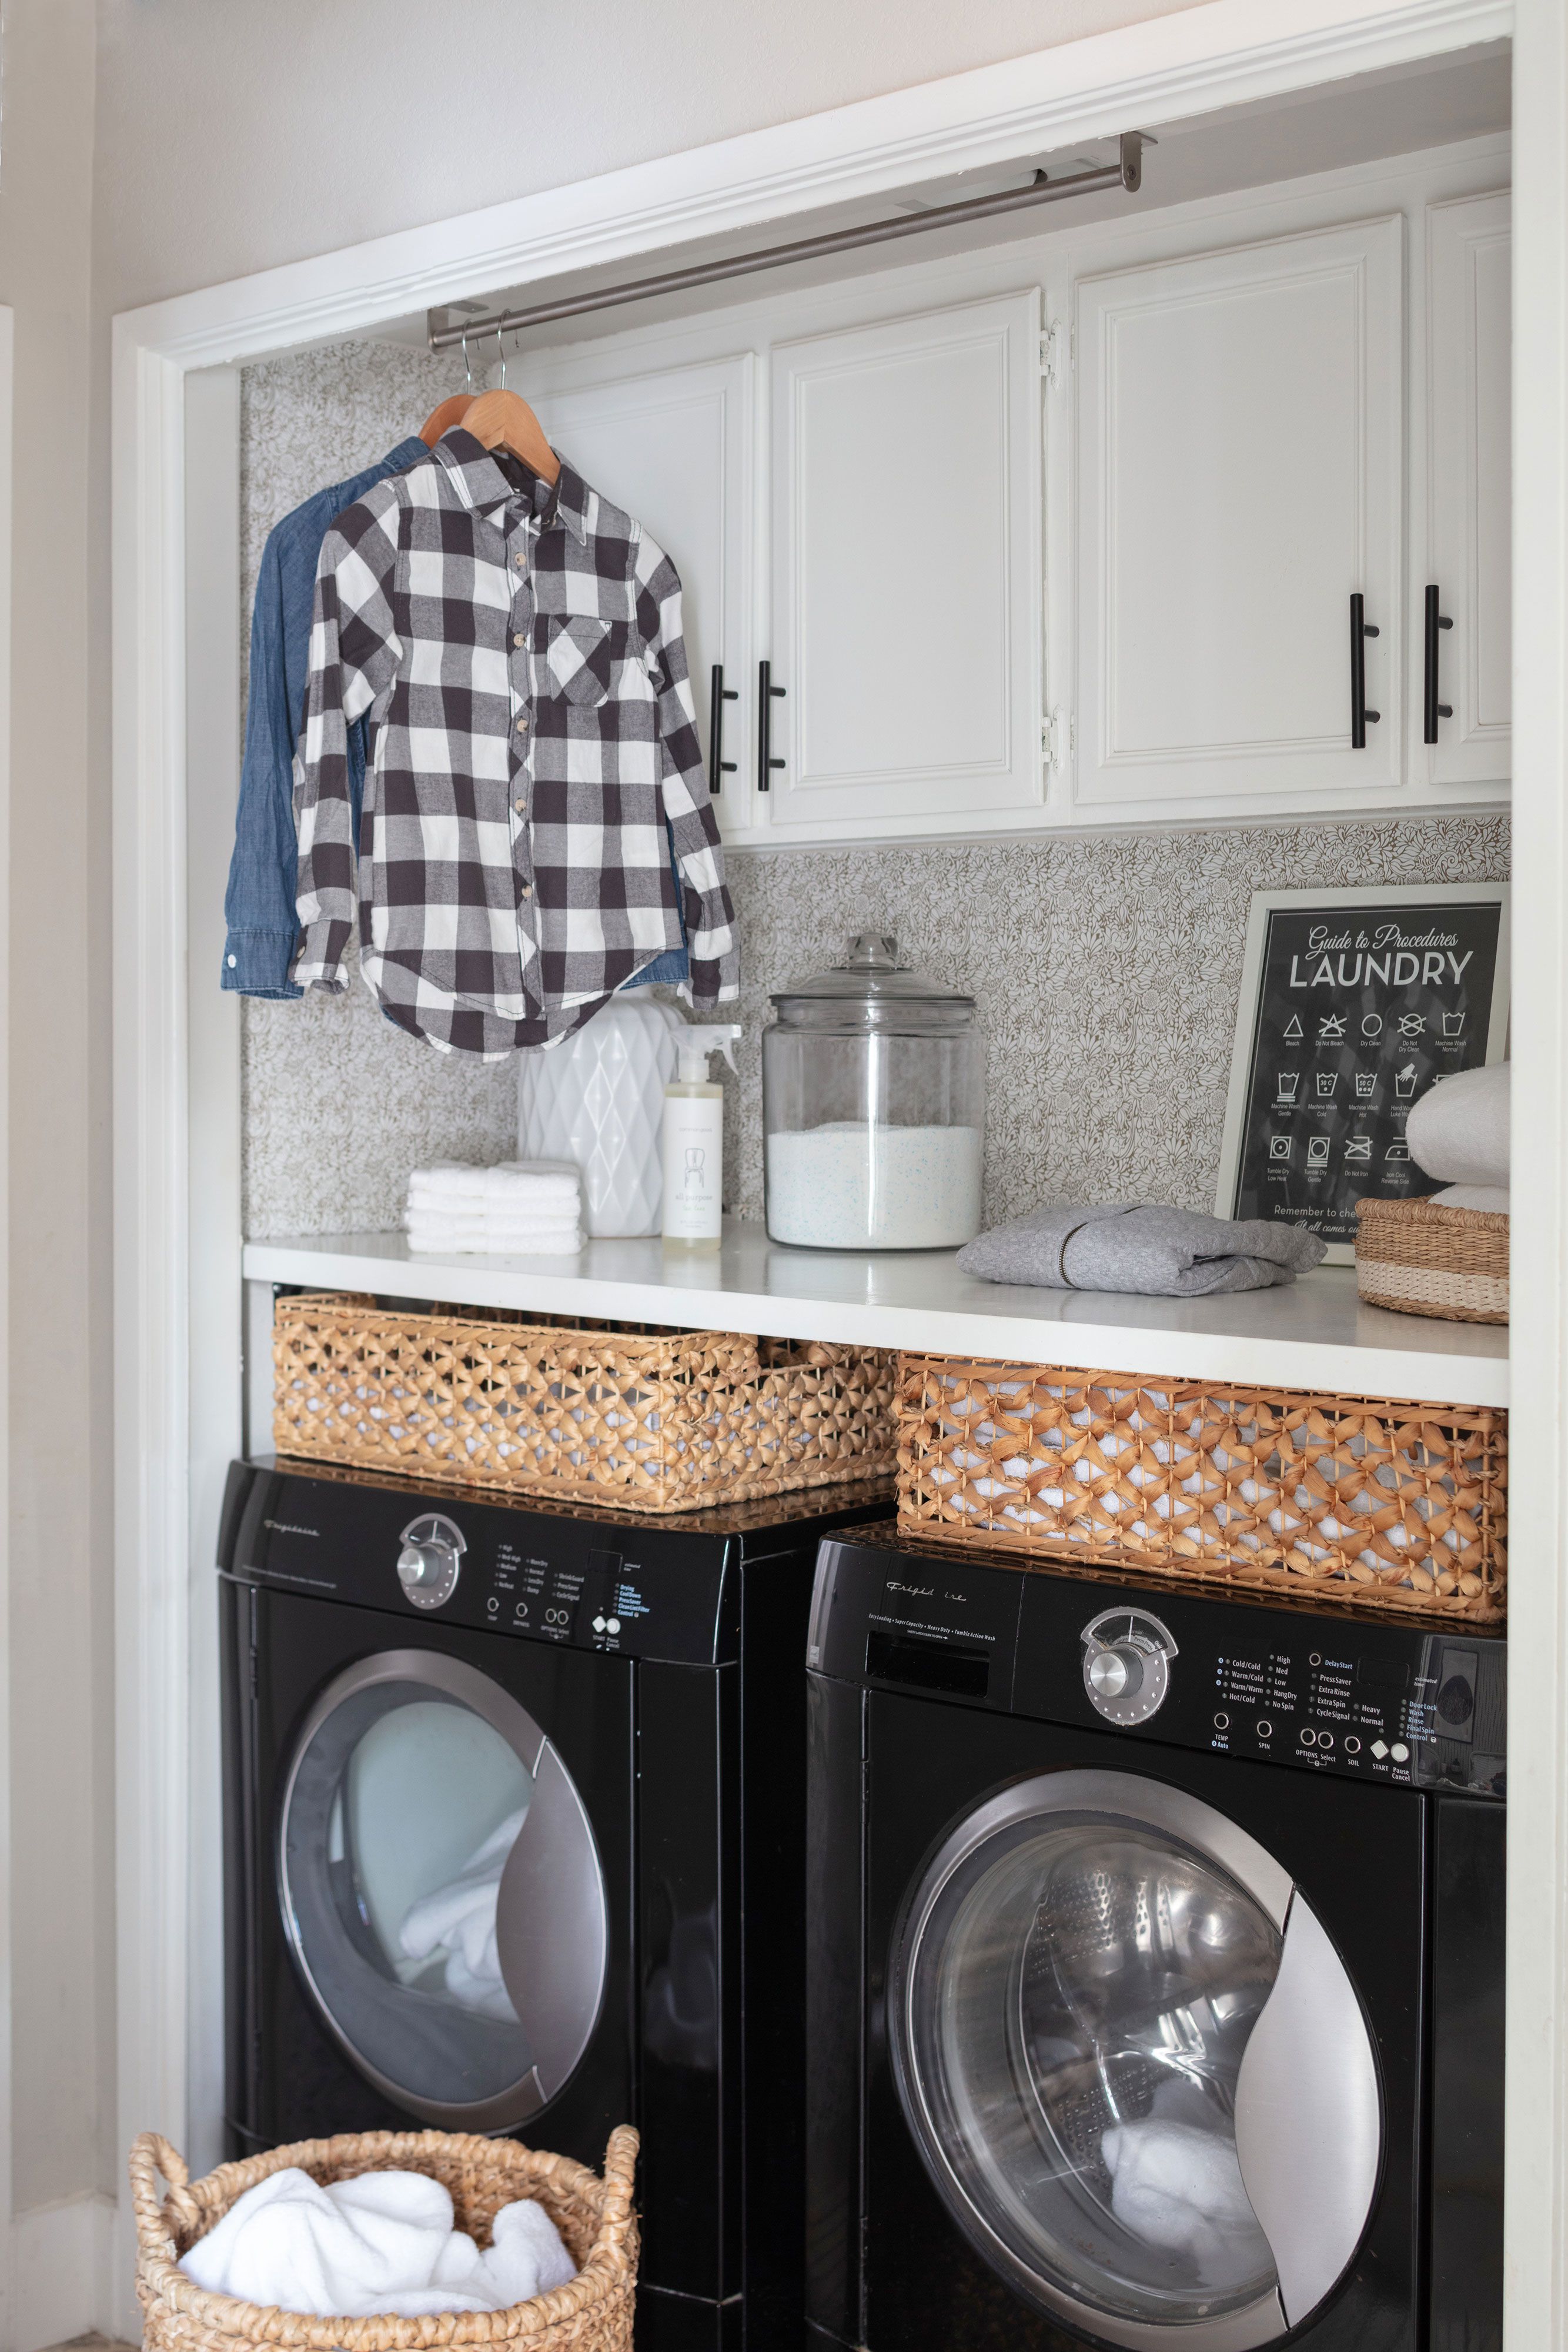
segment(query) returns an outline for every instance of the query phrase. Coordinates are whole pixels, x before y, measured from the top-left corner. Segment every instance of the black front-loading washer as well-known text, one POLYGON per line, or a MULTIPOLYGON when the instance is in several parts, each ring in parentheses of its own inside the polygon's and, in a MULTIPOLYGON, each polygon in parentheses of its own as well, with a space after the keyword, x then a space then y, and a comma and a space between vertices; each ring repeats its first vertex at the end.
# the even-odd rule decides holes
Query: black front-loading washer
POLYGON ((880 2352, 1079 2352, 1085 2345, 1145 2352, 1500 2352, 1505 1644, 1498 1630, 1264 1605, 1176 1583, 1101 1579, 1051 1563, 1014 1567, 866 1529, 824 1542, 809 1637, 812 1769, 808 1978, 808 2315, 816 2343, 880 2352))
POLYGON ((737 2352, 799 2343, 801 2321, 805 1626, 817 1541, 825 1529, 886 1510, 885 1486, 842 1486, 653 1521, 260 1460, 230 1471, 220 1550, 225 1699, 227 2115, 235 2152, 341 2131, 422 2126, 514 2135, 598 2167, 612 2127, 631 2120, 642 2130, 639 2346, 737 2352))

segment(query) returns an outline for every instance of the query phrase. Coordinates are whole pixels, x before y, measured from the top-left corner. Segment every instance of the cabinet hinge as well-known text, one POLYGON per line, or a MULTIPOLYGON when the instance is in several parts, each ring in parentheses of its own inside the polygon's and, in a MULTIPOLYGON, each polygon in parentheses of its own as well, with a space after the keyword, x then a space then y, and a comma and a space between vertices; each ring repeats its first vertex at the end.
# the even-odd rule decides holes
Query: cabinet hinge
POLYGON ((1060 322, 1052 322, 1041 334, 1040 340, 1040 362, 1041 376, 1048 386, 1054 387, 1061 382, 1071 363, 1071 331, 1060 322))
POLYGON ((1072 715, 1058 705, 1042 719, 1042 748, 1047 765, 1057 768, 1063 768, 1075 747, 1075 721, 1072 715))

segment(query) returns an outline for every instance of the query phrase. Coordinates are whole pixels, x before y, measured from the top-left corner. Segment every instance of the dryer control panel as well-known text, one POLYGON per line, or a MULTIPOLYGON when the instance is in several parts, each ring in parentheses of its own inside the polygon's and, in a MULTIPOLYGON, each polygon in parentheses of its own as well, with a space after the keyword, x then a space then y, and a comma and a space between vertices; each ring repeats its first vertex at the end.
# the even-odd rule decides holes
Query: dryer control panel
POLYGON ((1506 1638, 1488 1629, 1360 1618, 1294 1605, 1273 1606, 1164 1582, 1132 1585, 1076 1572, 985 1565, 949 1554, 908 1552, 878 1529, 874 1537, 826 1538, 820 1549, 807 1665, 830 1676, 1062 1724, 1108 1725, 1139 1738, 1396 1786, 1438 1787, 1503 1796, 1506 1780, 1506 1638))
POLYGON ((680 1664, 721 1664, 738 1659, 743 1592, 757 1568, 783 1558, 793 1580, 825 1530, 884 1515, 891 1491, 884 1481, 789 1496, 648 1521, 637 1515, 473 1493, 429 1481, 393 1482, 346 1470, 321 1470, 263 1459, 232 1465, 225 1499, 217 1566, 227 1576, 357 1606, 518 1638, 680 1664))
POLYGON ((395 1613, 406 1612, 535 1641, 682 1663, 721 1663, 735 1653, 733 1576, 728 1573, 730 1537, 673 1528, 545 1514, 460 1495, 426 1499, 415 1492, 241 1464, 232 1475, 220 1567, 245 1580, 395 1613))

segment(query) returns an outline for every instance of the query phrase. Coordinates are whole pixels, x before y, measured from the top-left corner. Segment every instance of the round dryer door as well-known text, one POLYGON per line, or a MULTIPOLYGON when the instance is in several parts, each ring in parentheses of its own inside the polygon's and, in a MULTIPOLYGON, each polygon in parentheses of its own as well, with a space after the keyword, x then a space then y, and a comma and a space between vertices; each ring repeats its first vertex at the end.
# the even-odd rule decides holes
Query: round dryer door
POLYGON ((959 2225, 995 2269, 1031 2303, 1103 2343, 1198 2352, 1251 2352, 1297 2326, 1322 2304, 1351 2264, 1370 2213, 1381 2165, 1381 2102, 1375 2053, 1358 1998, 1336 1950, 1288 1875, 1251 1837, 1214 1810, 1166 1785, 1122 1772, 1060 1771, 999 1790, 946 1837, 905 1905, 895 1938, 889 2010, 896 2088, 928 2171, 959 2225))
POLYGON ((277 1837, 281 1915, 303 1976, 331 2032, 367 2078, 416 2117, 450 2128, 494 2131, 522 2126, 559 2092, 589 2044, 603 1999, 609 1917, 601 1865, 583 1802, 558 1752, 525 1709, 489 1678, 458 1661, 414 1650, 380 1654, 344 1671, 320 1696, 302 1728, 287 1779, 277 1837))

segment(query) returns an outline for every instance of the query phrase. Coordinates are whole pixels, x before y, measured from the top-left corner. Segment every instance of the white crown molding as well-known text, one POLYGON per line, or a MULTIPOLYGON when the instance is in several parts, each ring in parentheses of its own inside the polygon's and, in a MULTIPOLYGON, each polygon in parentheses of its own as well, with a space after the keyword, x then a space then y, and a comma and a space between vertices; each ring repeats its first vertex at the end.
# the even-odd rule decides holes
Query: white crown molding
POLYGON ((1048 149, 1292 92, 1316 83, 1390 68, 1508 37, 1512 0, 1405 0, 1369 8, 1360 0, 1207 0, 1197 7, 455 216, 122 314, 116 325, 135 341, 192 367, 238 361, 324 336, 348 333, 426 308, 730 232, 1048 149))

